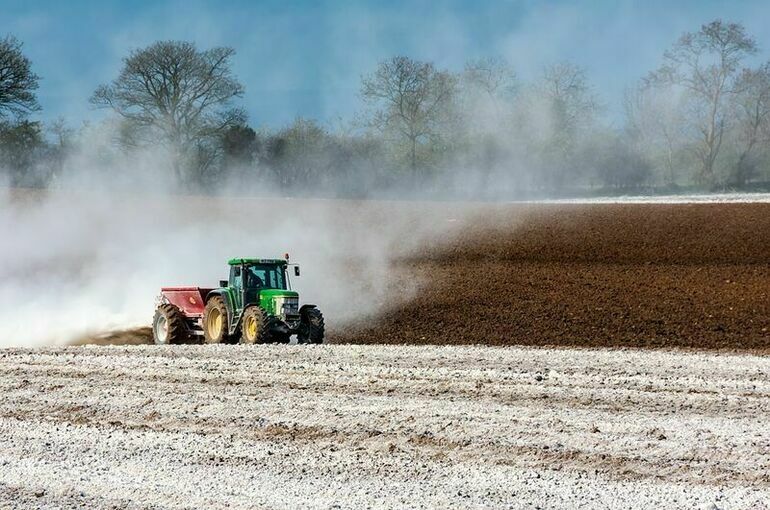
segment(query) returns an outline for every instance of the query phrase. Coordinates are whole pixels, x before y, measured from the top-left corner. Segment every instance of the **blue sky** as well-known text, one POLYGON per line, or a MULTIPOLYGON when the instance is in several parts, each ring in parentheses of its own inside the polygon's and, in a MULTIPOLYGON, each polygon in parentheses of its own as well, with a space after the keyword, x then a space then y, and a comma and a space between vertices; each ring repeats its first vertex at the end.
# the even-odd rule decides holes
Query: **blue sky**
POLYGON ((716 17, 743 23, 762 48, 756 61, 770 59, 770 1, 587 1, 583 2, 498 0, 394 1, 277 1, 176 1, 0 0, 0 34, 10 33, 18 36, 41 79, 39 98, 44 109, 38 117, 47 120, 63 115, 72 125, 104 115, 91 109, 87 99, 97 85, 114 79, 127 52, 162 38, 192 40, 202 48, 223 45, 235 47, 234 70, 247 89, 242 102, 254 126, 279 126, 302 114, 333 125, 338 118, 349 118, 359 109, 358 84, 361 75, 372 71, 378 61, 396 53, 433 61, 441 67, 459 71, 466 60, 482 56, 506 57, 523 80, 536 78, 546 64, 568 59, 586 68, 590 79, 606 106, 610 119, 620 119, 622 90, 659 64, 662 52, 684 31, 695 29, 716 17))

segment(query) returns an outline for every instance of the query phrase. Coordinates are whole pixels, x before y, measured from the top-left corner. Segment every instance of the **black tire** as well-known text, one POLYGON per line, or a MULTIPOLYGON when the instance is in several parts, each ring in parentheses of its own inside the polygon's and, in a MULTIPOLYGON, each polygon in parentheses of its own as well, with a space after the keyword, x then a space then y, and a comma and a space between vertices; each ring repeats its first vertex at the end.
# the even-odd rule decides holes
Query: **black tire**
POLYGON ((325 325, 323 316, 320 310, 316 308, 311 308, 304 311, 301 316, 302 326, 297 336, 298 339, 298 343, 304 343, 319 344, 323 343, 325 331, 325 325))
POLYGON ((190 337, 182 311, 177 306, 167 303, 159 305, 156 311, 153 320, 153 325, 152 330, 154 343, 158 345, 175 344, 183 344, 188 342, 190 337))
POLYGON ((260 344, 267 343, 270 339, 270 331, 268 317, 265 311, 259 306, 253 305, 247 307, 244 312, 241 323, 241 330, 240 343, 245 344, 260 344))
POLYGON ((271 341, 280 344, 289 344, 290 342, 290 335, 280 334, 275 334, 271 336, 271 341))
POLYGON ((229 327, 228 314, 222 297, 217 295, 209 299, 204 310, 202 325, 204 334, 204 342, 208 344, 225 343, 229 340, 229 327))

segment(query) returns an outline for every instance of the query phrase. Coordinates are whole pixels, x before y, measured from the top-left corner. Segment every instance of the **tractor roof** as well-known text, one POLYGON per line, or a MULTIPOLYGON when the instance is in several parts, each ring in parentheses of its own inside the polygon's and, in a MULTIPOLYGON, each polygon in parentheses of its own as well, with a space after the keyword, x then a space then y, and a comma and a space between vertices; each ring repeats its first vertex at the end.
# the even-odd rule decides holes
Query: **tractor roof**
POLYGON ((287 261, 283 259, 274 259, 252 258, 233 258, 228 261, 228 265, 253 264, 269 264, 286 265, 287 261))

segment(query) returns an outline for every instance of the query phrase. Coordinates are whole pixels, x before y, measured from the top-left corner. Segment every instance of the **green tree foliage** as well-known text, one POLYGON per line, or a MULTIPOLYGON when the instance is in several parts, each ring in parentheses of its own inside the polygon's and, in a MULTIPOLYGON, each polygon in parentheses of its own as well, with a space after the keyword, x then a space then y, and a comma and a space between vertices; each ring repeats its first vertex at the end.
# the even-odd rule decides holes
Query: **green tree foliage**
POLYGON ((46 145, 42 135, 40 123, 23 120, 13 124, 7 123, 0 124, 0 168, 5 168, 11 185, 18 186, 43 186, 47 181, 49 169, 42 165, 46 150, 46 145))
POLYGON ((269 153, 269 163, 274 173, 275 179, 281 189, 285 190, 294 188, 303 191, 307 191, 317 187, 330 167, 331 159, 331 143, 329 135, 326 130, 315 121, 298 117, 291 125, 278 132, 268 141, 269 153))

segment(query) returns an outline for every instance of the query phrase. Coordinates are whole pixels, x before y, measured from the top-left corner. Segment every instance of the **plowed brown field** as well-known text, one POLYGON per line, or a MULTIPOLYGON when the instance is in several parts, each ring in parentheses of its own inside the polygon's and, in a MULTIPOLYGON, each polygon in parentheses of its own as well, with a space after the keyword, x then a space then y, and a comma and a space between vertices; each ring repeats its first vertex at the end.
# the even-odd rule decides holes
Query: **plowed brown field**
POLYGON ((498 206, 483 212, 487 221, 468 221, 459 236, 441 247, 428 249, 399 261, 395 270, 425 282, 416 297, 387 311, 369 323, 334 336, 334 342, 377 343, 608 346, 770 349, 770 204, 709 204, 624 204, 516 205, 498 206), (488 225, 481 229, 470 227, 475 224, 488 225))

